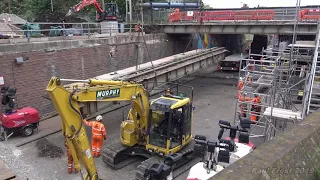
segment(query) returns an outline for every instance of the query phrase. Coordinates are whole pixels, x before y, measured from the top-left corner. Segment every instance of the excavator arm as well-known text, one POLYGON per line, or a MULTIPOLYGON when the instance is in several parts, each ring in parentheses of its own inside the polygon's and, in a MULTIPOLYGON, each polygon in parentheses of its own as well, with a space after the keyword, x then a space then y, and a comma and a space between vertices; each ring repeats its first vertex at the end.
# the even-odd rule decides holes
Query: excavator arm
MULTIPOLYGON (((148 125, 149 107, 148 96, 147 92, 142 85, 133 83, 118 81, 96 80, 97 79, 85 80, 68 80, 60 79, 56 77, 52 77, 46 89, 53 103, 56 110, 60 116, 62 123, 62 131, 67 140, 67 144, 69 145, 75 163, 75 167, 79 170, 81 169, 80 161, 83 164, 88 173, 85 179, 97 180, 98 178, 97 170, 91 153, 89 140, 82 122, 84 118, 80 111, 79 103, 98 101, 110 102, 115 101, 132 101, 132 107, 129 113, 128 117, 134 125, 134 127, 130 136, 125 136, 121 137, 121 141, 126 145, 131 146, 138 143, 139 133, 141 131, 146 131, 148 125), (62 81, 71 81, 80 82, 68 87, 62 85, 62 81), (139 127, 139 130, 135 127, 139 127)), ((125 126, 125 122, 120 126, 125 126)))
POLYGON ((73 13, 77 13, 78 12, 84 8, 91 5, 94 5, 97 11, 97 12, 102 13, 103 13, 103 10, 100 5, 98 1, 96 0, 82 0, 81 2, 70 8, 69 12, 65 15, 68 16, 69 16, 73 14, 73 13))

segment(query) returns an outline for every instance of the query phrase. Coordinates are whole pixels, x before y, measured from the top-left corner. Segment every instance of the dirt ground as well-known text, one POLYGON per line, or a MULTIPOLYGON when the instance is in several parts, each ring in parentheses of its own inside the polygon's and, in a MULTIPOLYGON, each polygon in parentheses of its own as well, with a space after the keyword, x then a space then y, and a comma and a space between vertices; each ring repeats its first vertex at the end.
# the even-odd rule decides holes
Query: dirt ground
MULTIPOLYGON (((9 142, 0 142, 0 158, 6 162, 21 179, 26 180, 28 179, 33 180, 76 180, 81 179, 79 174, 67 174, 67 164, 66 149, 64 145, 64 139, 62 133, 58 132, 31 143, 19 147, 15 147, 9 142)), ((195 108, 194 113, 193 134, 201 134, 206 136, 211 140, 217 140, 218 133, 220 129, 218 125, 219 120, 227 120, 233 123, 235 112, 236 99, 237 95, 236 86, 237 80, 229 77, 233 75, 237 77, 237 74, 223 73, 218 72, 209 74, 203 77, 203 71, 202 74, 195 74, 191 77, 192 81, 188 82, 187 84, 194 87, 194 98, 193 105, 195 108)), ((94 160, 98 169, 99 177, 103 179, 122 180, 129 179, 133 179, 135 174, 135 169, 141 161, 136 162, 119 170, 113 170, 104 164, 101 159, 94 160)), ((119 140, 119 130, 120 124, 123 118, 122 109, 103 115, 103 122, 107 129, 107 133, 109 137, 104 143, 107 144, 119 140)), ((177 180, 185 180, 188 173, 186 172, 177 178, 177 180)), ((254 139, 253 142, 259 144, 262 140, 254 139)), ((87 131, 91 139, 91 129, 87 128, 87 131)))

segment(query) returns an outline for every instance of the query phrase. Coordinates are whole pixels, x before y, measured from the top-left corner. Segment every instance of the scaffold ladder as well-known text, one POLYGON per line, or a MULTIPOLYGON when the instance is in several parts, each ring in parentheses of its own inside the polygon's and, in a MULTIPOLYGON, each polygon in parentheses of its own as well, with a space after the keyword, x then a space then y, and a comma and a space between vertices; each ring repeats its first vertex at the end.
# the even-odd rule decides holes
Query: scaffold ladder
POLYGON ((307 86, 308 90, 309 88, 309 94, 306 96, 308 96, 306 100, 307 105, 306 114, 307 115, 315 111, 319 108, 320 108, 320 59, 319 54, 320 48, 319 50, 320 36, 320 21, 318 24, 316 39, 316 43, 314 53, 311 70, 310 71, 309 78, 309 82, 307 86))

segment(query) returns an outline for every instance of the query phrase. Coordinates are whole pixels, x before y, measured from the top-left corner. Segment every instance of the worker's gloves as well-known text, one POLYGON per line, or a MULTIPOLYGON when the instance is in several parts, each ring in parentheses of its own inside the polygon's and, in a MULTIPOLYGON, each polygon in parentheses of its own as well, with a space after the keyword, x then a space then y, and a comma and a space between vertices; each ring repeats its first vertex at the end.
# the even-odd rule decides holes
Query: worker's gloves
POLYGON ((106 138, 108 137, 104 136, 104 140, 106 140, 106 138))

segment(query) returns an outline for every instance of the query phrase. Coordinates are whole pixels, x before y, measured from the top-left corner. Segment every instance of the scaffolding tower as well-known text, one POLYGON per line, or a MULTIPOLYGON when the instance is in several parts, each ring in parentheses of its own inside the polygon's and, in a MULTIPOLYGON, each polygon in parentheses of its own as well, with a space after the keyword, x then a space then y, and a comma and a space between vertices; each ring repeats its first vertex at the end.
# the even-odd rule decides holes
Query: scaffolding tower
POLYGON ((293 40, 291 44, 284 48, 277 46, 269 49, 263 50, 261 54, 253 54, 249 53, 248 59, 241 59, 240 66, 239 76, 244 82, 243 88, 238 90, 238 97, 236 105, 235 116, 234 120, 236 125, 239 123, 241 116, 249 119, 253 116, 258 116, 257 120, 253 122, 250 132, 250 137, 262 137, 265 141, 273 138, 278 132, 283 131, 288 127, 288 122, 294 124, 302 119, 309 114, 320 108, 320 58, 319 54, 320 38, 320 22, 318 22, 318 29, 315 41, 297 41, 293 40), (255 95, 261 96, 261 103, 254 102, 255 95), (254 106, 259 107, 259 110, 253 108, 254 106))
POLYGON ((253 54, 249 53, 249 59, 242 59, 240 65, 241 69, 239 72, 239 76, 244 82, 243 88, 238 90, 238 99, 236 105, 235 124, 238 124, 240 119, 237 117, 241 116, 249 119, 253 116, 257 116, 257 120, 253 122, 250 132, 250 137, 262 137, 265 141, 275 136, 277 132, 285 130, 288 122, 295 124, 298 120, 302 120, 302 113, 296 108, 292 102, 292 97, 291 95, 294 88, 303 81, 303 77, 299 78, 300 74, 298 72, 302 70, 297 64, 297 59, 291 61, 287 57, 291 55, 285 50, 281 51, 273 49, 263 50, 261 54, 253 54), (262 102, 258 103, 253 101, 256 95, 260 96, 262 102), (258 110, 252 107, 259 107, 258 110))

